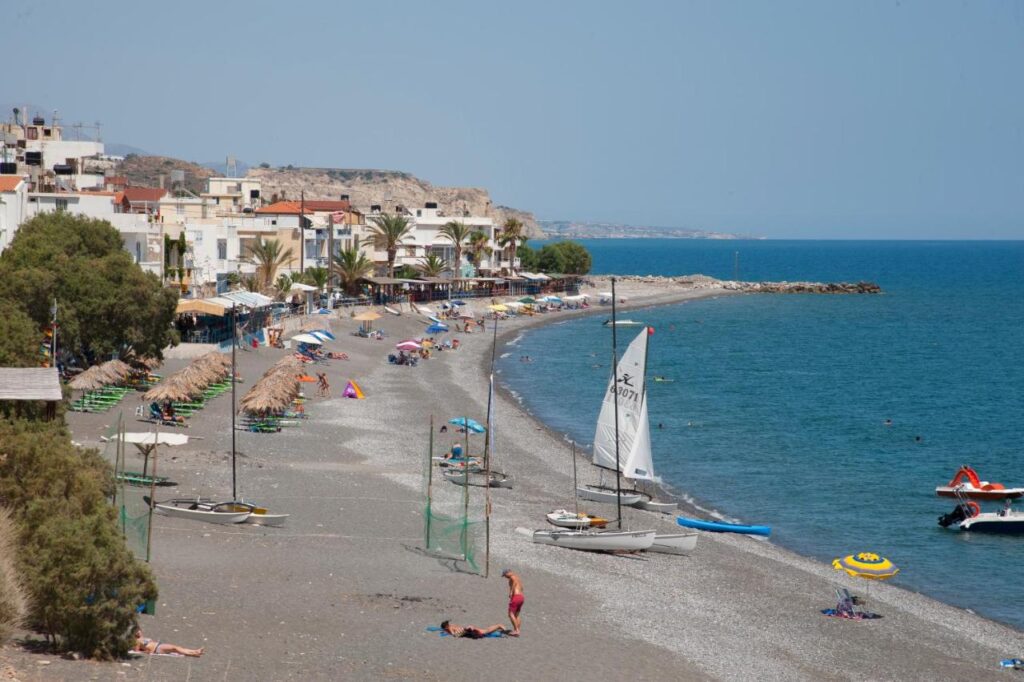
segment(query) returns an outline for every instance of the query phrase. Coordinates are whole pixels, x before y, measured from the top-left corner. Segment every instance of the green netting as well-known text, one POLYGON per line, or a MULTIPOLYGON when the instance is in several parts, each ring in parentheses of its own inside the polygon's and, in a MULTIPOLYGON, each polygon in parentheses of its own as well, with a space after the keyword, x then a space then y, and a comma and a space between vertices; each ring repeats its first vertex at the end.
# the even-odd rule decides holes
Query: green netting
POLYGON ((439 513, 433 510, 429 499, 424 510, 425 525, 424 534, 425 550, 432 555, 466 562, 475 571, 479 570, 476 560, 477 549, 480 544, 483 527, 481 520, 472 520, 462 515, 454 515, 439 513))
POLYGON ((118 477, 126 471, 126 455, 124 447, 120 447, 116 439, 120 424, 116 424, 106 430, 107 441, 103 454, 112 467, 114 475, 114 495, 112 502, 118 514, 118 521, 127 546, 139 560, 149 561, 147 549, 150 529, 150 511, 143 497, 149 489, 130 485, 118 477))

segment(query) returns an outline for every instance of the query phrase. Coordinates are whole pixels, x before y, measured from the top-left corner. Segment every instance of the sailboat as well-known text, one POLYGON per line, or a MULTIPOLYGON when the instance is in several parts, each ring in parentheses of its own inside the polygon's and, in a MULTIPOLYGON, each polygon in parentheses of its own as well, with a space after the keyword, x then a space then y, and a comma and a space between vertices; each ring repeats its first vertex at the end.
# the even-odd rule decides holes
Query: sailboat
MULTIPOLYGON (((615 373, 609 382, 597 423, 593 448, 593 463, 602 469, 619 470, 626 479, 654 482, 655 476, 652 458, 645 375, 648 343, 651 330, 644 328, 630 344, 615 369, 615 373)), ((632 505, 645 510, 666 513, 676 511, 676 503, 655 501, 649 493, 633 490, 621 493, 621 504, 632 505)), ((587 484, 577 488, 578 497, 592 501, 613 503, 620 498, 615 487, 598 484, 587 484)))
MULTIPOLYGON (((563 528, 536 530, 517 528, 517 532, 531 538, 534 543, 561 546, 573 549, 589 551, 638 551, 651 548, 655 540, 656 530, 622 531, 621 506, 624 497, 618 482, 620 455, 619 420, 614 418, 618 416, 620 388, 617 370, 613 375, 609 392, 612 397, 613 416, 613 434, 611 463, 616 472, 617 482, 616 488, 611 490, 618 508, 617 530, 598 530, 586 529, 563 528)), ((611 320, 615 321, 614 293, 615 279, 612 277, 613 306, 611 320)), ((613 325, 612 348, 614 357, 616 353, 616 337, 613 325)), ((638 502, 641 496, 637 495, 628 498, 638 502)), ((599 419, 597 432, 601 433, 602 425, 599 419)), ((551 514, 547 520, 552 521, 551 514)), ((606 410, 602 409, 602 417, 606 410)))

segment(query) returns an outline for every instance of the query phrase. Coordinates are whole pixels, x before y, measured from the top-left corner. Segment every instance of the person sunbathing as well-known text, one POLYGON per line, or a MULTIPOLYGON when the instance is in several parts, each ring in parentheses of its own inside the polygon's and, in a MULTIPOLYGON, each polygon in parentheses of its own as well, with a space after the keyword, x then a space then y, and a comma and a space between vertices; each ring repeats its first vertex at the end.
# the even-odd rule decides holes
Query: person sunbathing
POLYGON ((502 625, 494 625, 484 629, 478 628, 471 626, 459 626, 446 620, 441 623, 441 629, 445 632, 454 637, 477 639, 483 638, 496 632, 503 634, 507 634, 506 628, 502 625))
POLYGON ((204 648, 195 649, 191 649, 168 643, 164 643, 143 637, 141 628, 137 627, 133 631, 135 642, 131 651, 139 652, 149 654, 157 654, 180 655, 194 657, 199 657, 204 653, 204 648))

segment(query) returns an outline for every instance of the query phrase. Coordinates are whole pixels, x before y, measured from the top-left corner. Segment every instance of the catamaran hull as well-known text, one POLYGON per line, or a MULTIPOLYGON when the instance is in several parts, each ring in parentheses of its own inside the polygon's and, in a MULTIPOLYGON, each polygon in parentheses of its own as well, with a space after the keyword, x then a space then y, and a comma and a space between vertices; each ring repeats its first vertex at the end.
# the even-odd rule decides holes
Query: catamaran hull
POLYGON ((592 515, 572 513, 565 510, 556 510, 546 515, 547 522, 557 527, 575 529, 598 528, 602 528, 607 525, 608 520, 598 517, 592 515))
POLYGON ((654 512, 669 514, 676 512, 678 508, 678 504, 674 502, 664 502, 651 499, 652 498, 644 497, 632 506, 636 508, 654 512))
POLYGON ((245 522, 251 514, 247 511, 243 512, 219 512, 201 509, 192 509, 157 503, 155 507, 156 512, 167 516, 201 521, 209 523, 228 525, 245 522))
POLYGON ((699 535, 697 532, 686 532, 682 533, 662 534, 656 534, 653 544, 648 551, 662 553, 681 555, 686 555, 691 553, 695 549, 699 535))
POLYGON ((617 551, 628 552, 645 550, 652 546, 656 534, 654 530, 646 531, 600 531, 578 530, 537 530, 532 532, 531 536, 534 543, 557 546, 584 551, 617 552, 617 551))
POLYGON ((961 485, 956 487, 944 486, 940 486, 936 488, 936 494, 941 497, 956 498, 960 494, 970 499, 985 500, 995 500, 1016 499, 1024 497, 1024 488, 990 489, 990 490, 975 488, 968 485, 961 485))
POLYGON ((512 488, 512 480, 508 475, 492 471, 489 476, 483 472, 461 472, 445 471, 443 475, 445 479, 457 485, 464 486, 488 487, 495 488, 512 488))
POLYGON ((725 532, 763 536, 768 537, 771 531, 770 527, 708 521, 680 516, 677 519, 677 523, 681 526, 713 532, 725 532))
MULTIPOLYGON (((597 502, 615 504, 620 497, 615 489, 589 485, 585 486, 577 487, 576 491, 579 498, 597 502)), ((642 499, 642 494, 630 491, 621 491, 621 505, 634 505, 642 499)))

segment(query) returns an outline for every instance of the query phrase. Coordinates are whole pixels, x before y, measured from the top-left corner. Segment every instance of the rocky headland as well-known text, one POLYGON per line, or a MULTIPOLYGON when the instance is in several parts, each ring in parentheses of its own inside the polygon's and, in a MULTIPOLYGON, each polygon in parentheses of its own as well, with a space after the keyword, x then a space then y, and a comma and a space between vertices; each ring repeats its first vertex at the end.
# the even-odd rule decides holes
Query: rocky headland
MULTIPOLYGON (((881 287, 877 283, 863 281, 854 283, 840 282, 762 282, 721 280, 705 275, 696 274, 679 276, 633 275, 616 276, 616 283, 621 291, 640 289, 663 289, 668 290, 683 289, 706 290, 719 289, 725 291, 743 293, 845 294, 875 294, 882 293, 881 287)), ((610 276, 589 277, 595 289, 607 289, 610 285, 610 276)))

